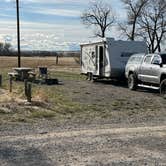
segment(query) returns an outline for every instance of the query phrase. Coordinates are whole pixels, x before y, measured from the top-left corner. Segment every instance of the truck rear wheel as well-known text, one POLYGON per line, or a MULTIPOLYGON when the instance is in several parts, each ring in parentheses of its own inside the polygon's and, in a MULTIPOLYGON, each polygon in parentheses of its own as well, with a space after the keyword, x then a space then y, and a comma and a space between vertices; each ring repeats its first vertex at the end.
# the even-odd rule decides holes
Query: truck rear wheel
POLYGON ((165 99, 166 97, 166 79, 165 79, 161 81, 160 86, 160 95, 164 97, 165 99))
POLYGON ((128 88, 131 90, 135 90, 137 86, 137 80, 134 74, 130 74, 128 78, 128 88))

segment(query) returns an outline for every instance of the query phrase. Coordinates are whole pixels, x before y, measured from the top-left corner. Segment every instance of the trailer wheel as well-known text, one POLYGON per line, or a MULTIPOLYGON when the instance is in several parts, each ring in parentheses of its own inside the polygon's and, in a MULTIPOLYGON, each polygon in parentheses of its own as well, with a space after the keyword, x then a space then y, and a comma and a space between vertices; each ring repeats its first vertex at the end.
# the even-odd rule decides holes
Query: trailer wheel
POLYGON ((128 88, 131 90, 135 90, 137 87, 137 80, 134 74, 130 74, 128 78, 128 88))
POLYGON ((161 81, 160 86, 160 95, 165 98, 166 98, 166 79, 165 79, 161 81))
POLYGON ((87 75, 87 79, 88 81, 92 81, 93 79, 93 74, 90 72, 88 72, 87 75))
POLYGON ((93 76, 93 79, 92 77, 93 82, 95 82, 99 79, 98 78, 93 76))

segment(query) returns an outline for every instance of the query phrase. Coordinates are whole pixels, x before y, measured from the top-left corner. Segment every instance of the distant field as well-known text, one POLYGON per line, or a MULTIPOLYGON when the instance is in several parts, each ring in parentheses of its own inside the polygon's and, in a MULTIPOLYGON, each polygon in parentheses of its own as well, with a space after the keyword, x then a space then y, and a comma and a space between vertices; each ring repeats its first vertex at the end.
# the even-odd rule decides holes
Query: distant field
MULTIPOLYGON (((33 67, 35 68, 39 66, 47 66, 53 68, 56 66, 66 66, 73 67, 75 68, 79 67, 79 64, 77 63, 75 58, 71 57, 59 57, 59 61, 58 65, 56 65, 56 57, 22 57, 21 60, 21 65, 25 67, 33 67)), ((17 57, 0 57, 0 68, 4 68, 17 67, 17 57)))

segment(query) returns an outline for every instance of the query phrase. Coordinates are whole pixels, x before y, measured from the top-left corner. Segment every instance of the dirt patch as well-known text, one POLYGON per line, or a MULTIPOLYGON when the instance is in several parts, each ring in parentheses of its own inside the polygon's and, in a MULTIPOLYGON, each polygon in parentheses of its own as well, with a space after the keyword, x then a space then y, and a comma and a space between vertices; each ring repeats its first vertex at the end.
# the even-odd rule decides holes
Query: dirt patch
MULTIPOLYGON (((96 109, 96 113, 101 117, 100 120, 106 123, 123 123, 121 122, 129 123, 133 123, 148 122, 146 121, 152 122, 153 120, 157 122, 164 122, 166 117, 165 106, 165 100, 159 95, 158 91, 149 89, 139 89, 136 91, 130 91, 127 87, 125 83, 114 82, 96 82, 94 83, 86 81, 64 81, 64 90, 66 94, 72 101, 81 103, 87 105, 92 105, 93 109, 96 109)), ((94 120, 92 119, 93 123, 96 120, 94 116, 94 120)))

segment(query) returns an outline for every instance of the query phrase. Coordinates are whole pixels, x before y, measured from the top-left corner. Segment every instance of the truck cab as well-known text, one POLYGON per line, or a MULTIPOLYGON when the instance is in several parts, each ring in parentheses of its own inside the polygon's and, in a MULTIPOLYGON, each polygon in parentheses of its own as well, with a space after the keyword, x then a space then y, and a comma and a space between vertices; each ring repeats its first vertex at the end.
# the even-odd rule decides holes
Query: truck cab
POLYGON ((163 87, 164 81, 165 79, 166 81, 166 53, 160 53, 156 54, 137 54, 130 57, 126 66, 125 71, 126 78, 128 79, 128 85, 131 90, 136 89, 136 88, 138 84, 142 84, 152 86, 159 87, 161 93, 161 87, 163 87))

